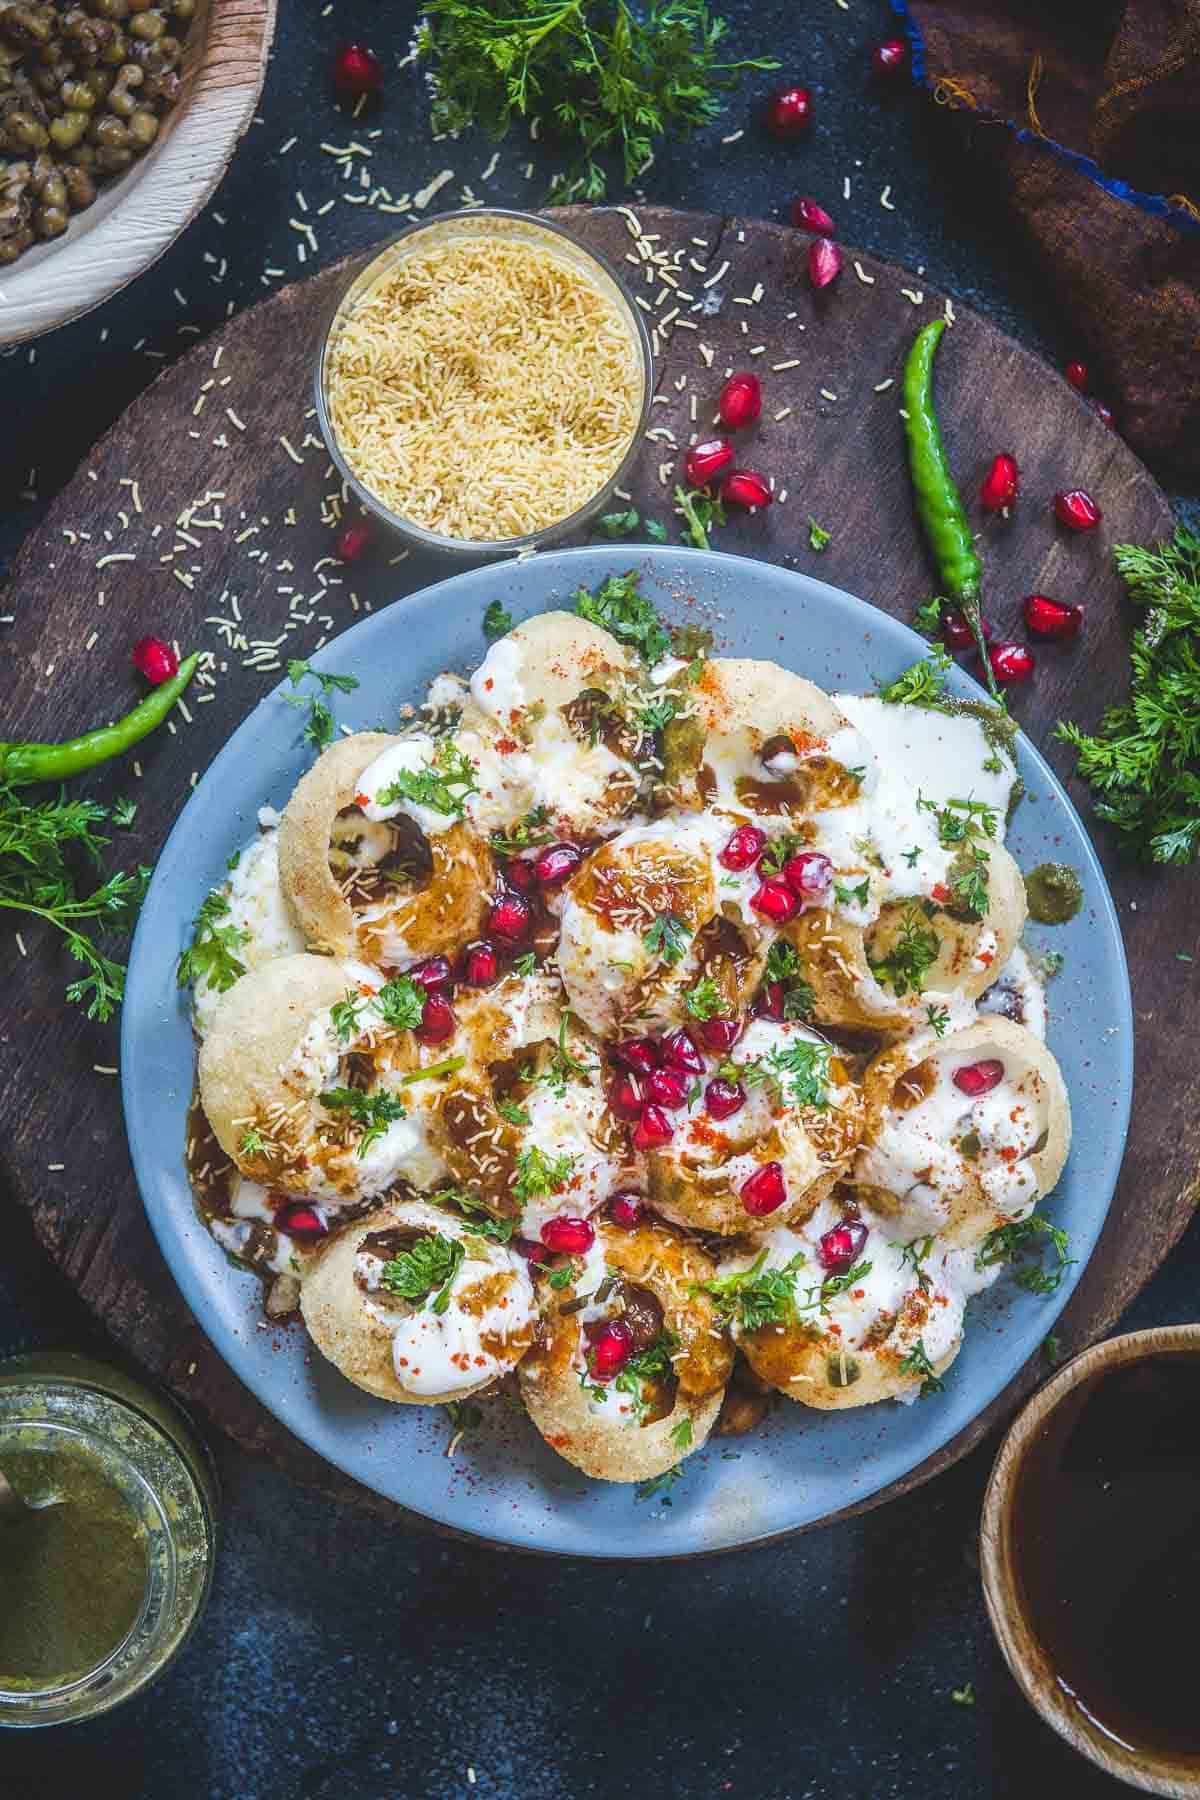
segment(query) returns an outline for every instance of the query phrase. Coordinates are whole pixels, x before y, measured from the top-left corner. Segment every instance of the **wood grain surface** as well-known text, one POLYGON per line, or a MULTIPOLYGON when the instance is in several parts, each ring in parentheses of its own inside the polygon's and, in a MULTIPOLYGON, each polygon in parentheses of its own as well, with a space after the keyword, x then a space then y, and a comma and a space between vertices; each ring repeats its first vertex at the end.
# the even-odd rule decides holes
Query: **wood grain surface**
POLYGON ((185 46, 180 99, 166 116, 154 146, 119 180, 102 188, 93 206, 75 216, 62 238, 29 250, 0 279, 0 345, 23 342, 58 327, 100 305, 155 262, 208 201, 228 167, 259 101, 275 26, 276 0, 200 0, 185 46))
MULTIPOLYGON (((188 695, 192 720, 145 742, 137 762, 99 772, 83 785, 102 799, 129 792, 140 804, 132 832, 115 834, 114 857, 152 862, 194 779, 280 673, 245 669, 215 621, 240 615, 248 642, 280 640, 276 657, 299 656, 352 623, 357 608, 384 604, 447 572, 383 545, 350 569, 331 561, 336 486, 310 410, 314 338, 348 268, 340 264, 246 311, 163 373, 95 449, 19 554, 3 607, 16 617, 0 638, 7 738, 64 736, 125 710, 135 693, 128 659, 133 640, 150 629, 225 660, 216 688, 188 695)), ((619 211, 571 209, 564 218, 622 268, 659 321, 677 305, 680 322, 662 327, 652 428, 630 488, 646 516, 670 519, 670 488, 690 432, 707 433, 725 371, 752 367, 765 384, 763 421, 739 440, 739 460, 776 477, 779 503, 718 533, 719 547, 810 571, 904 619, 934 585, 912 517, 894 379, 915 329, 946 305, 918 276, 864 256, 819 296, 806 283, 804 237, 766 222, 643 209, 649 257, 619 211), (684 245, 677 294, 653 266, 653 255, 684 245), (823 556, 808 548, 809 516, 833 532, 823 556)), ((116 1080, 116 1028, 91 1025, 61 1000, 69 970, 48 938, 27 929, 25 959, 7 930, 0 942, 0 977, 8 1003, 0 1050, 0 1135, 7 1178, 49 1250, 120 1341, 205 1420, 325 1490, 401 1515, 333 1471, 292 1438, 230 1374, 183 1303, 151 1237, 129 1165, 116 1080)), ((1064 715, 1091 725, 1127 688, 1129 620, 1109 555, 1113 542, 1156 539, 1172 529, 1170 507, 1146 469, 1060 377, 980 317, 958 306, 938 366, 939 403, 953 464, 971 500, 993 452, 1014 449, 1022 466, 1022 498, 1013 519, 982 521, 988 614, 1000 635, 1019 634, 1020 600, 1035 589, 1085 603, 1089 618, 1079 645, 1040 649, 1037 680, 1013 701, 1023 725, 1089 811, 1051 726, 1064 715), (1104 507, 1104 526, 1089 538, 1067 538, 1054 527, 1048 500, 1057 487, 1086 483, 1104 507)), ((1134 993, 1139 1062, 1129 1151, 1105 1233, 1058 1330, 1066 1354, 1107 1331, 1180 1236, 1197 1194, 1200 1079, 1179 1057, 1174 1025, 1197 967, 1175 958, 1195 937, 1195 889, 1186 877, 1142 872, 1118 862, 1102 829, 1096 836, 1125 929, 1134 993)), ((868 1506, 928 1479, 1010 1415, 1040 1377, 1035 1359, 964 1433, 868 1506)))

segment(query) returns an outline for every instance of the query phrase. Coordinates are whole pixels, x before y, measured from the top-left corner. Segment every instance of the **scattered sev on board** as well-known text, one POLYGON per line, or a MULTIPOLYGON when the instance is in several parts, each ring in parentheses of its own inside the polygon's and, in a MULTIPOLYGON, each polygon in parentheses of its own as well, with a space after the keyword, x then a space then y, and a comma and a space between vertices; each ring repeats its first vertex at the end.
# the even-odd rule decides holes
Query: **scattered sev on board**
POLYGON ((521 537, 559 523, 588 502, 616 471, 632 442, 641 414, 644 375, 640 347, 614 301, 575 266, 551 251, 479 237, 417 251, 387 271, 352 308, 330 341, 327 383, 329 416, 342 453, 359 480, 393 512, 424 529, 455 539, 479 541, 521 537))

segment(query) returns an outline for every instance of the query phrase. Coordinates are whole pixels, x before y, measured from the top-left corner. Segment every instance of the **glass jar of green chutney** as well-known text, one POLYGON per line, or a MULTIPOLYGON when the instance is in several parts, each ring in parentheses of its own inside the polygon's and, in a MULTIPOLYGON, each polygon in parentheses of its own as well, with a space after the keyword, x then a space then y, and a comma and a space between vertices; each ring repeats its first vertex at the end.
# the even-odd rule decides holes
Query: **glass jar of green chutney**
POLYGON ((0 1727, 33 1727, 94 1717, 144 1689, 179 1652, 201 1614, 209 1591, 215 1548, 217 1486, 210 1458, 184 1416, 173 1404, 117 1370, 70 1352, 28 1354, 0 1362, 0 1470, 30 1509, 13 1523, 0 1523, 0 1727))

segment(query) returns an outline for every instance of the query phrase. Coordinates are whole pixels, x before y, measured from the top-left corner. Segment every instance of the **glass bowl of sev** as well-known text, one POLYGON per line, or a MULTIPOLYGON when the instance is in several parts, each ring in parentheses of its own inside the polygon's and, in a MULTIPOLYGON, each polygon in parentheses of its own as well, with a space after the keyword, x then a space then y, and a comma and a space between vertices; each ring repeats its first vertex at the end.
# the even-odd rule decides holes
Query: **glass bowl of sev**
POLYGON ((581 527, 619 490, 644 438, 653 392, 653 353, 642 315, 611 265, 560 226, 533 214, 475 207, 411 225, 377 252, 342 291, 321 335, 315 382, 317 419, 348 496, 414 548, 480 557, 532 551, 581 527))

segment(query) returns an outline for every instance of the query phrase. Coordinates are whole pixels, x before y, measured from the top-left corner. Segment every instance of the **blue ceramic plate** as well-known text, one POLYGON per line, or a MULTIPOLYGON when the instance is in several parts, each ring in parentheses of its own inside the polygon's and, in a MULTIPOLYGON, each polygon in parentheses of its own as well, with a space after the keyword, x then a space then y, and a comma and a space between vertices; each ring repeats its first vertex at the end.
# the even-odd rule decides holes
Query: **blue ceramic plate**
MULTIPOLYGON (((1070 926, 1031 932, 1033 943, 1065 952, 1065 969, 1052 986, 1050 1042, 1063 1068, 1075 1114, 1074 1148, 1048 1215, 1069 1231, 1076 1262, 1055 1297, 1041 1300, 1004 1278, 970 1306, 966 1341, 942 1395, 918 1403, 825 1413, 781 1403, 764 1428, 743 1439, 718 1440, 688 1460, 669 1505, 584 1477, 550 1451, 518 1410, 496 1405, 448 1460, 448 1421, 443 1410, 388 1406, 355 1389, 312 1349, 302 1329, 261 1330, 258 1282, 231 1267, 194 1213, 182 1152, 195 1055, 186 1007, 175 985, 175 963, 205 893, 224 876, 227 857, 253 834, 259 804, 282 806, 310 758, 297 713, 276 689, 237 730, 190 798, 160 857, 133 943, 123 1027, 123 1092, 132 1155, 148 1214, 169 1265, 198 1320, 234 1371, 290 1430, 352 1477, 419 1513, 486 1539, 545 1551, 638 1558, 721 1550, 810 1525, 903 1477, 970 1423, 1039 1347, 1072 1291, 1100 1234, 1118 1173, 1128 1121, 1132 1072, 1132 1011, 1122 942, 1113 904, 1082 823, 1047 765, 1022 737, 1018 757, 1030 796, 1018 810, 1009 844, 1025 869, 1047 859, 1069 861, 1082 875, 1086 903, 1070 926)), ((393 719, 443 668, 472 669, 484 651, 481 612, 497 596, 517 619, 567 603, 573 591, 638 564, 648 594, 669 618, 712 622, 722 651, 775 659, 831 690, 867 691, 923 654, 923 640, 866 603, 803 575, 740 558, 685 550, 619 548, 570 550, 462 573, 362 620, 314 660, 359 679, 357 692, 338 701, 341 720, 364 728, 393 719)), ((958 673, 951 684, 965 694, 979 691, 958 673)))

